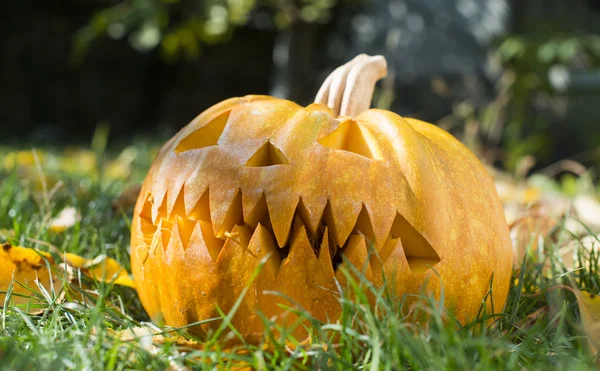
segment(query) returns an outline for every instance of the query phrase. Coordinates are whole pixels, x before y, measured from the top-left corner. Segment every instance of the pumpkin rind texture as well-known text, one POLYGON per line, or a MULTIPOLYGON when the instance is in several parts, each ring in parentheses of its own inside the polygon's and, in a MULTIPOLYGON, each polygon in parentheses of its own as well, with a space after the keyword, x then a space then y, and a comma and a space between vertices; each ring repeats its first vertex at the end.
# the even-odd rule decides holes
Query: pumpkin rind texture
MULTIPOLYGON (((264 330, 258 311, 284 325, 293 323, 296 317, 282 308, 298 305, 322 321, 335 321, 340 312, 337 281, 346 281, 339 265, 352 264, 362 270, 365 277, 380 286, 385 278, 398 296, 427 292, 439 298, 442 283, 446 306, 463 324, 476 316, 485 299, 488 313, 502 311, 508 294, 513 254, 506 221, 493 183, 482 164, 459 141, 438 127, 383 110, 371 109, 352 117, 335 117, 327 106, 315 103, 304 108, 290 101, 264 96, 249 96, 227 100, 207 109, 162 147, 145 181, 134 212, 131 246, 131 264, 141 301, 152 318, 172 326, 181 326, 219 316, 219 309, 227 314, 246 287, 248 288, 231 324, 249 341, 258 341, 264 330)), ((215 321, 192 328, 200 334, 219 325, 215 321)), ((306 334, 300 325, 294 332, 300 337, 306 334)))

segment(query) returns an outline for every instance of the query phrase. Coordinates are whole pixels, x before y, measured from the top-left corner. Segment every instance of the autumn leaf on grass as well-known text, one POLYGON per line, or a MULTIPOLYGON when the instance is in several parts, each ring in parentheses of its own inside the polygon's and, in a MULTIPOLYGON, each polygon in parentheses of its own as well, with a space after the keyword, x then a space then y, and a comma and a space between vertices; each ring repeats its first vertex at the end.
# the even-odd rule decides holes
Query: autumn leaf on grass
POLYGON ((64 256, 65 261, 69 267, 80 269, 83 274, 88 277, 103 282, 112 282, 117 285, 125 286, 135 288, 135 285, 126 269, 120 265, 117 261, 105 255, 100 255, 93 259, 87 259, 71 253, 65 253, 64 256))
POLYGON ((50 222, 49 229, 55 232, 61 232, 75 225, 80 218, 80 216, 77 211, 74 207, 66 207, 54 218, 50 222))
POLYGON ((24 306, 29 313, 38 313, 48 306, 50 302, 59 302, 63 300, 64 293, 61 289, 64 281, 71 283, 76 283, 74 270, 79 269, 84 276, 103 282, 113 282, 118 285, 134 287, 133 281, 126 270, 115 260, 103 255, 91 260, 67 252, 61 257, 65 261, 57 261, 50 253, 38 251, 34 249, 11 245, 6 242, 0 250, 0 305, 4 307, 8 295, 13 304, 24 306), (56 296, 57 291, 60 295, 56 296))
POLYGON ((125 178, 129 176, 131 172, 132 165, 134 161, 138 155, 138 151, 135 146, 131 146, 122 151, 119 155, 115 160, 111 161, 107 164, 105 169, 105 173, 108 178, 115 179, 121 179, 125 178))
POLYGON ((600 350, 600 296, 584 291, 574 290, 580 311, 580 315, 583 329, 588 339, 588 343, 593 356, 600 350))
POLYGON ((47 294, 52 294, 59 290, 62 285, 60 277, 50 270, 46 264, 47 261, 50 267, 54 265, 54 259, 49 253, 36 251, 36 250, 4 244, 0 250, 0 305, 4 306, 6 301, 7 294, 10 293, 10 298, 14 304, 26 306, 29 313, 37 313, 43 308, 47 306, 48 297, 44 301, 43 290, 47 294))
MULTIPOLYGON (((176 333, 163 333, 153 325, 149 324, 145 326, 138 326, 118 331, 107 329, 108 332, 123 342, 139 341, 142 348, 154 354, 160 351, 160 346, 164 344, 174 344, 180 347, 185 348, 202 349, 202 345, 195 341, 186 338, 176 333)), ((92 333, 96 333, 95 328, 92 333)))
MULTIPOLYGON (((109 328, 104 329, 110 337, 117 339, 123 343, 130 343, 134 342, 138 343, 141 348, 152 354, 156 354, 162 351, 165 345, 173 345, 182 353, 193 351, 204 351, 197 357, 190 357, 189 360, 194 360, 198 365, 209 366, 212 361, 210 356, 207 357, 205 352, 213 352, 218 353, 221 360, 229 365, 228 369, 233 370, 250 370, 252 369, 244 358, 249 356, 250 352, 247 348, 241 347, 229 347, 221 348, 219 344, 212 344, 208 346, 204 343, 189 339, 181 335, 174 331, 161 331, 161 329, 151 324, 144 324, 146 325, 128 328, 118 331, 113 330, 109 328)), ((97 328, 93 328, 91 340, 95 341, 100 339, 97 328)), ((188 370, 188 368, 182 368, 173 362, 168 369, 175 370, 188 370)), ((263 351, 267 351, 270 347, 264 343, 261 347, 263 351)))
POLYGON ((561 285, 557 285, 550 289, 565 289, 573 293, 576 298, 580 314, 582 330, 587 338, 589 347, 591 351, 592 355, 596 355, 600 349, 600 296, 589 292, 580 290, 575 287, 561 285))

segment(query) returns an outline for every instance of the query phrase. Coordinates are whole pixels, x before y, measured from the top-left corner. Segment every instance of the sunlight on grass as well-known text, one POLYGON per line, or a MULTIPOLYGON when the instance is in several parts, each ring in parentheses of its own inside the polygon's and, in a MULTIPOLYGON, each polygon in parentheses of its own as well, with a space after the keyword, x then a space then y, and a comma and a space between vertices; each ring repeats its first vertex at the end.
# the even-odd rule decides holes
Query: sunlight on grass
MULTIPOLYGON (((543 259, 531 260, 526 257, 515 272, 507 306, 503 313, 493 317, 482 311, 477 319, 464 326, 455 321, 443 305, 443 301, 426 297, 391 297, 388 290, 375 287, 355 269, 346 272, 348 287, 340 288, 341 319, 332 323, 321 323, 289 302, 289 310, 299 313, 298 326, 307 326, 309 339, 292 339, 289 329, 279 328, 271 319, 261 316, 267 329, 262 344, 226 346, 220 339, 239 338, 229 322, 236 310, 206 320, 219 322, 218 330, 201 338, 190 338, 183 329, 160 328, 150 323, 133 289, 95 281, 84 288, 62 281, 34 299, 43 304, 40 313, 29 314, 20 306, 14 305, 10 287, 5 303, 0 303, 0 363, 3 369, 180 369, 188 368, 207 369, 249 366, 255 369, 435 369, 588 369, 596 365, 582 330, 576 296, 559 285, 573 286, 594 293, 600 292, 600 278, 597 249, 579 256, 574 268, 565 268, 559 256, 559 243, 545 242, 543 259), (55 299, 64 294, 64 301, 55 299)), ((115 259, 129 270, 129 221, 133 204, 124 201, 115 209, 114 204, 124 190, 142 181, 156 148, 145 143, 137 143, 125 157, 121 151, 112 156, 93 151, 92 165, 85 167, 60 164, 70 155, 49 150, 38 151, 38 159, 8 149, 0 152, 3 158, 14 158, 11 166, 5 159, 0 176, 0 241, 41 250, 68 252, 90 258, 104 254, 115 259), (71 226, 59 231, 50 228, 52 219, 67 207, 74 207, 81 217, 71 226), (126 169, 113 173, 104 171, 108 165, 126 157, 126 169)))

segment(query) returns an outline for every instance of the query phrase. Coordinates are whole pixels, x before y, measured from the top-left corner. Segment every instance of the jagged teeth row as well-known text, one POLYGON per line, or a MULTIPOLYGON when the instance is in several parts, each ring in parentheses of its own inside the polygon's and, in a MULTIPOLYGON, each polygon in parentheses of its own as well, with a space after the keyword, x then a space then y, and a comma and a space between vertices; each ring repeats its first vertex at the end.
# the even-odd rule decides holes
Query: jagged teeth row
MULTIPOLYGON (((334 243, 339 247, 346 245, 344 255, 352 254, 355 249, 350 247, 364 242, 366 252, 368 246, 373 247, 379 256, 374 260, 385 261, 401 239, 408 264, 412 267, 415 262, 433 265, 439 262, 440 258, 427 241, 398 213, 387 230, 387 234, 383 237, 378 236, 374 231, 370 216, 365 205, 361 204, 354 218, 341 216, 338 220, 328 199, 320 213, 311 213, 299 196, 292 209, 294 211, 289 218, 276 210, 273 214, 268 204, 269 199, 263 194, 249 207, 244 208, 242 191, 237 191, 225 212, 214 213, 210 205, 211 196, 208 189, 198 201, 193 209, 186 214, 182 190, 171 207, 167 207, 167 196, 159 207, 154 206, 150 195, 140 214, 142 231, 146 245, 156 247, 159 243, 165 250, 176 241, 176 247, 187 249, 198 244, 205 246, 213 260, 217 260, 228 241, 236 241, 242 232, 248 230, 249 236, 253 236, 252 230, 268 234, 269 245, 275 247, 277 242, 280 247, 287 245, 290 237, 290 256, 293 247, 298 245, 298 233, 305 235, 308 241, 309 235, 316 236, 320 223, 324 224, 334 243), (297 221, 292 224, 292 217, 297 221), (269 229, 273 231, 274 239, 269 229)), ((321 240, 320 259, 323 252, 323 243, 329 244, 328 237, 321 240)), ((361 264, 370 259, 366 253, 364 258, 354 260, 361 264)), ((282 205, 281 209, 290 209, 289 205, 282 205)))
MULTIPOLYGON (((330 276, 335 275, 330 253, 328 232, 326 228, 320 243, 320 249, 316 255, 313 249, 306 228, 301 224, 296 224, 291 240, 287 257, 281 258, 273 237, 269 230, 260 224, 254 229, 246 225, 236 225, 227 235, 225 241, 208 236, 202 221, 197 221, 187 243, 183 242, 180 226, 176 223, 169 229, 163 226, 163 218, 159 223, 148 244, 151 254, 177 251, 184 254, 188 253, 192 254, 200 249, 203 255, 208 254, 217 264, 244 254, 245 259, 257 264, 263 259, 267 259, 263 270, 273 277, 278 277, 282 268, 289 264, 312 265, 318 263, 320 270, 330 276)), ((375 259, 374 254, 369 255, 368 248, 368 243, 363 235, 352 234, 342 254, 353 266, 364 269, 367 277, 372 276, 371 260, 375 259)), ((397 239, 393 243, 400 243, 397 239)))
POLYGON ((176 197, 164 196, 160 205, 152 202, 151 197, 146 203, 142 215, 156 226, 160 219, 173 219, 172 215, 195 221, 201 220, 211 223, 215 237, 221 238, 236 225, 247 224, 255 228, 260 221, 264 224, 269 223, 280 247, 286 246, 294 217, 300 215, 310 233, 314 235, 322 223, 328 226, 335 243, 342 247, 351 233, 358 231, 379 248, 385 243, 390 235, 394 235, 393 227, 396 211, 386 212, 384 217, 377 216, 376 224, 371 222, 372 216, 364 203, 333 200, 326 198, 310 203, 310 208, 302 196, 278 197, 270 197, 262 193, 248 194, 239 190, 223 192, 206 190, 191 208, 184 201, 184 193, 180 190, 176 197))

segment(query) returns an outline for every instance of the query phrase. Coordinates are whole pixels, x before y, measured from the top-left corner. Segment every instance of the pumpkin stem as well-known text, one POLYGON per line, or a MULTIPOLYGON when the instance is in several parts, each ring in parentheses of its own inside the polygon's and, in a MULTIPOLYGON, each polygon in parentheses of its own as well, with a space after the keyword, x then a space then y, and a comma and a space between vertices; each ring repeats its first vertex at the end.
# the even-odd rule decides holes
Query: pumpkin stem
POLYGON ((387 64, 384 56, 369 56, 365 54, 360 54, 349 62, 339 67, 330 74, 319 90, 315 99, 315 103, 325 104, 331 108, 336 116, 355 116, 364 111, 370 108, 372 98, 376 82, 387 75, 387 64))

